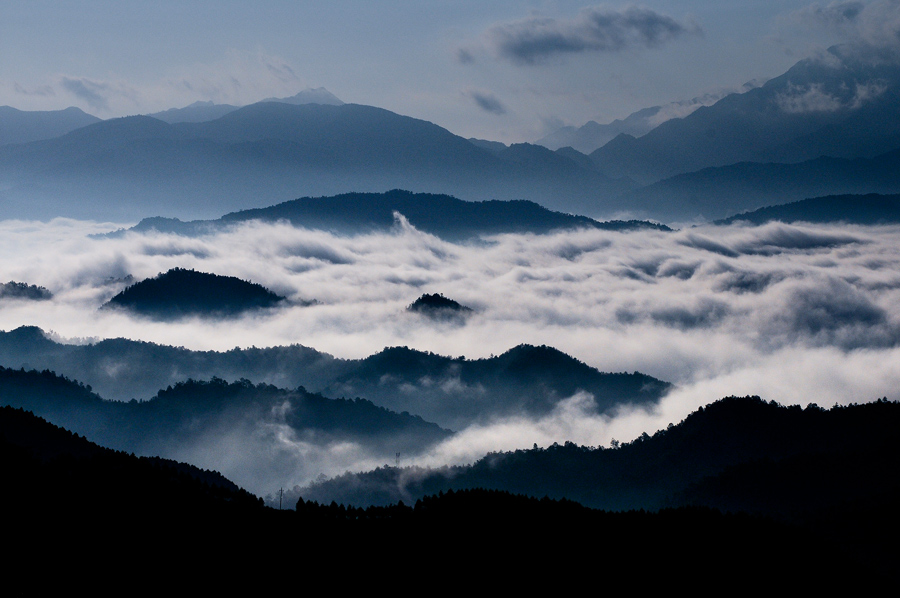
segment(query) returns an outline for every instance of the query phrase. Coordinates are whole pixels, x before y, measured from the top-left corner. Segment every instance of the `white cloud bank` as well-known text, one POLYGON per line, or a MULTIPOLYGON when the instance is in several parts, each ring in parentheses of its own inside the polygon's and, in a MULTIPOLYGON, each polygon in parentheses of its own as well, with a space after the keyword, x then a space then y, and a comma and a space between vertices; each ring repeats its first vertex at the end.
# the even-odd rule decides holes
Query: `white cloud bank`
MULTIPOLYGON (((277 224, 253 224, 197 239, 157 233, 91 240, 86 234, 115 229, 115 225, 56 220, 46 223, 0 221, 0 283, 10 280, 44 286, 55 294, 51 301, 4 300, 0 306, 0 330, 32 324, 71 339, 125 337, 203 350, 298 343, 347 358, 365 357, 387 346, 403 345, 453 356, 486 357, 522 343, 551 345, 603 371, 641 371, 679 386, 656 409, 603 417, 587 412, 579 395, 564 401, 554 413, 536 422, 520 418, 466 430, 422 460, 426 463, 469 461, 487 451, 571 441, 592 445, 630 439, 678 421, 697 407, 728 395, 754 394, 786 404, 827 406, 898 397, 900 385, 900 227, 814 226, 771 224, 756 228, 707 226, 670 233, 651 231, 622 233, 588 230, 545 235, 501 235, 468 245, 451 244, 405 225, 390 233, 349 238, 277 224), (137 279, 153 276, 175 266, 248 279, 295 299, 319 301, 312 307, 295 306, 227 321, 151 322, 97 309, 125 284, 118 280, 130 274, 137 279), (465 325, 435 323, 404 311, 422 293, 441 293, 477 311, 465 325)), ((321 470, 330 474, 371 464, 371 457, 344 452, 338 462, 305 469, 289 482, 302 483, 321 470)))

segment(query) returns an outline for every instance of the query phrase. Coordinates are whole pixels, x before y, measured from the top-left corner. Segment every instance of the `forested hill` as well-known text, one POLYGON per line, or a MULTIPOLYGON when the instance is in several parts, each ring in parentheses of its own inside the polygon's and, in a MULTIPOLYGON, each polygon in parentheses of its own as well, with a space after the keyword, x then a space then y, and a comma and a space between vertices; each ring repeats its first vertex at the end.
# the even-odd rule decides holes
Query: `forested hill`
POLYGON ((614 448, 579 447, 571 443, 488 455, 471 465, 436 469, 382 468, 362 474, 349 474, 294 491, 306 499, 335 501, 353 505, 386 504, 402 499, 407 502, 448 489, 489 488, 540 497, 567 498, 592 507, 608 509, 652 509, 683 504, 708 504, 725 508, 740 502, 741 509, 785 517, 806 518, 832 508, 864 501, 877 510, 900 493, 900 479, 890 473, 900 468, 900 441, 895 433, 900 425, 900 403, 884 401, 825 410, 810 404, 806 409, 769 404, 756 397, 729 397, 697 410, 680 423, 614 448), (757 484, 750 489, 745 482, 751 479, 757 484), (742 471, 753 478, 741 478, 742 471))
POLYGON ((273 307, 285 299, 262 286, 233 277, 200 272, 181 268, 176 268, 131 285, 110 299, 103 308, 122 308, 138 314, 164 319, 188 316, 227 317, 249 310, 273 307))
POLYGON ((893 224, 900 223, 900 195, 882 195, 873 193, 864 195, 833 195, 806 199, 782 205, 771 206, 740 214, 715 222, 715 224, 726 225, 736 222, 745 222, 758 225, 772 221, 822 223, 842 223, 866 225, 893 224))
POLYGON ((500 355, 484 359, 453 358, 414 350, 404 347, 392 347, 359 361, 355 367, 326 386, 323 392, 333 395, 360 395, 398 411, 409 410, 454 429, 460 429, 473 422, 485 423, 494 417, 526 414, 536 416, 547 414, 561 401, 581 392, 589 393, 595 410, 599 413, 609 412, 622 405, 646 405, 656 402, 672 388, 670 384, 641 373, 614 373, 602 372, 554 348, 546 346, 519 345, 500 355), (408 392, 411 383, 417 392, 408 392))
MULTIPOLYGON (((531 573, 503 582, 507 588, 532 587, 536 583, 559 583, 557 572, 571 568, 567 581, 581 585, 601 574, 635 577, 651 568, 656 575, 642 586, 662 589, 672 577, 703 564, 695 588, 719 588, 751 569, 755 573, 742 587, 762 589, 778 585, 862 590, 889 581, 891 550, 874 561, 848 547, 842 535, 821 534, 770 520, 692 508, 650 512, 611 513, 591 510, 570 501, 555 501, 481 490, 442 493, 411 504, 361 510, 303 501, 279 511, 264 507, 259 499, 237 488, 215 473, 156 458, 141 458, 101 447, 26 412, 0 407, 0 458, 5 482, 0 507, 11 520, 3 537, 13 549, 8 556, 4 587, 14 595, 51 592, 91 586, 93 595, 119 595, 124 584, 140 580, 141 590, 164 591, 173 587, 193 587, 181 567, 163 566, 203 557, 234 573, 204 576, 194 585, 224 594, 237 583, 248 583, 267 567, 285 570, 298 567, 322 575, 347 575, 347 560, 334 557, 350 546, 364 556, 352 572, 369 575, 389 569, 401 554, 404 565, 423 575, 439 575, 449 567, 463 569, 474 560, 510 570, 527 565, 531 573), (573 529, 597 542, 589 549, 540 550, 540 546, 567 546, 573 529), (303 538, 303 547, 288 549, 280 547, 285 537, 303 538), (111 572, 96 574, 98 558, 111 572), (47 575, 47 558, 53 558, 53 575, 47 575), (429 550, 412 549, 429 544, 429 550)), ((265 587, 281 590, 296 588, 296 578, 275 575, 265 587)))
POLYGON ((581 391, 591 394, 598 413, 608 411, 624 404, 652 404, 671 390, 671 384, 641 373, 604 373, 552 347, 521 345, 502 354, 482 359, 444 356, 405 347, 391 347, 364 359, 345 360, 299 345, 259 348, 236 348, 226 352, 201 351, 124 339, 109 339, 90 344, 64 344, 52 341, 37 327, 22 327, 8 332, 0 332, 0 365, 16 368, 50 370, 91 385, 104 398, 123 401, 152 397, 161 388, 189 379, 209 379, 214 376, 229 380, 247 379, 284 388, 303 387, 330 397, 363 397, 398 412, 407 411, 451 429, 460 429, 469 423, 524 411, 535 414, 548 413, 555 405, 581 391))
POLYGON ((285 221, 295 226, 325 230, 348 235, 389 230, 397 224, 396 214, 402 215, 416 229, 453 241, 465 240, 482 235, 506 233, 527 233, 542 234, 564 229, 587 228, 621 231, 643 229, 671 230, 666 226, 645 221, 612 221, 600 222, 587 217, 552 211, 532 201, 520 200, 464 201, 448 195, 411 192, 397 189, 383 193, 350 193, 327 197, 305 197, 264 208, 244 210, 230 213, 217 220, 183 222, 173 218, 146 218, 130 230, 139 231, 155 230, 180 234, 198 234, 231 224, 257 220, 266 222, 285 221))
POLYGON ((108 402, 92 392, 92 388, 48 372, 2 369, 0 373, 0 404, 28 410, 51 422, 93 439, 104 446, 147 456, 158 456, 194 463, 201 467, 219 470, 242 486, 258 493, 273 492, 283 480, 310 479, 322 471, 323 455, 332 455, 339 461, 345 451, 347 468, 361 454, 383 464, 394 459, 397 451, 408 457, 421 454, 452 433, 409 413, 395 413, 362 399, 329 399, 301 388, 288 390, 242 380, 231 384, 220 379, 184 382, 160 391, 151 401, 108 402))
POLYGON ((187 443, 214 432, 228 430, 255 423, 280 422, 297 431, 319 436, 321 441, 335 440, 354 441, 377 446, 384 442, 410 452, 446 438, 449 432, 416 416, 396 413, 365 400, 330 399, 303 389, 289 390, 243 380, 231 383, 215 378, 209 381, 189 380, 161 390, 152 400, 123 402, 103 400, 90 387, 47 371, 40 372, 0 368, 0 404, 27 409, 65 427, 94 439, 105 446, 146 454, 164 454, 168 446, 187 443))

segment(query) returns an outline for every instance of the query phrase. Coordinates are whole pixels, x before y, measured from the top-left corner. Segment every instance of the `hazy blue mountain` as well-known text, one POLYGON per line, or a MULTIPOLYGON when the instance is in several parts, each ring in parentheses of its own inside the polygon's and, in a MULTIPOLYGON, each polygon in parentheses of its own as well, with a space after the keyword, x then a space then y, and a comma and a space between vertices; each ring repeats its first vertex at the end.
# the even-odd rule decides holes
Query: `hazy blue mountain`
POLYGON ((103 307, 122 309, 141 315, 163 319, 177 318, 191 316, 214 317, 226 317, 235 316, 243 312, 276 306, 286 299, 260 285, 232 277, 176 268, 131 285, 110 299, 103 307))
POLYGON ((798 162, 824 156, 840 158, 870 158, 900 147, 900 66, 887 61, 873 61, 858 57, 849 46, 832 47, 825 56, 801 60, 785 73, 750 91, 732 94, 707 107, 702 107, 684 118, 668 120, 640 138, 622 134, 591 154, 601 171, 611 176, 627 176, 645 184, 683 173, 741 162, 798 162))
POLYGON ((835 194, 900 193, 900 149, 871 158, 850 159, 823 157, 798 163, 786 164, 745 162, 723 167, 711 168, 672 177, 622 195, 622 201, 629 203, 636 214, 650 214, 665 221, 690 220, 697 218, 712 220, 728 217, 738 212, 815 197, 835 194))
POLYGON ((464 240, 483 235, 506 233, 548 233, 560 229, 591 228, 622 231, 647 228, 670 230, 666 226, 644 221, 614 221, 600 222, 586 217, 551 211, 527 200, 468 202, 450 196, 410 192, 396 189, 383 193, 352 193, 329 197, 305 197, 265 208, 245 210, 228 214, 217 220, 183 222, 177 219, 157 217, 143 219, 129 230, 140 232, 152 230, 188 235, 205 233, 223 226, 252 220, 289 222, 296 226, 350 235, 376 231, 387 231, 397 224, 395 213, 400 214, 419 230, 450 240, 464 240))
POLYGON ((526 198, 554 209, 592 214, 611 213, 620 208, 610 198, 634 185, 628 181, 615 181, 546 150, 513 150, 503 158, 433 124, 369 106, 308 104, 292 105, 279 102, 263 102, 235 110, 213 121, 170 124, 142 115, 104 121, 50 141, 14 146, 0 146, 0 199, 8 216, 46 217, 55 215, 126 220, 151 215, 185 218, 214 217, 231 210, 270 205, 287 197, 407 188, 436 193, 450 193, 473 200, 526 198))
POLYGON ((297 105, 304 104, 342 105, 345 103, 323 87, 317 88, 307 88, 290 97, 278 98, 270 97, 261 101, 263 102, 278 102, 297 105))
POLYGON ((777 206, 771 206, 716 221, 715 224, 726 225, 736 222, 745 222, 758 225, 771 221, 825 223, 843 223, 869 225, 890 224, 900 223, 900 195, 866 194, 868 195, 843 195, 812 198, 777 206))
POLYGON ((93 344, 71 345, 58 343, 47 338, 38 327, 23 327, 0 334, 0 365, 16 368, 51 370, 91 385, 106 398, 124 401, 152 396, 160 389, 188 379, 208 379, 214 376, 230 380, 249 379, 286 388, 302 387, 334 397, 363 397, 393 410, 414 413, 452 429, 499 416, 525 412, 539 414, 548 412, 559 402, 582 390, 592 394, 595 408, 602 413, 621 404, 651 404, 672 388, 670 384, 639 373, 603 373, 553 348, 520 345, 499 356, 482 359, 451 358, 401 347, 390 348, 362 360, 344 360, 298 345, 284 347, 237 349, 224 352, 190 350, 125 339, 108 339, 93 344))
POLYGON ((216 104, 211 101, 197 101, 183 108, 173 108, 163 111, 151 114, 149 116, 171 124, 187 122, 204 122, 217 119, 239 108, 236 106, 225 104, 216 104))
POLYGON ((509 147, 502 142, 486 140, 474 138, 469 138, 470 142, 478 147, 489 150, 493 153, 501 153, 509 147))
MULTIPOLYGON (((675 101, 664 105, 641 109, 622 119, 616 119, 606 124, 600 124, 592 120, 579 127, 564 126, 535 142, 552 150, 559 150, 567 147, 572 148, 583 154, 589 154, 623 133, 632 137, 641 137, 663 122, 676 118, 683 118, 703 106, 708 106, 713 104, 724 96, 724 92, 712 92, 686 100, 675 101)), ((743 85, 741 89, 745 91, 758 86, 758 82, 752 81, 743 85)))
POLYGON ((396 411, 408 411, 452 429, 460 429, 474 422, 485 423, 497 418, 526 414, 534 416, 546 415, 563 400, 582 392, 591 394, 588 405, 598 413, 609 412, 622 405, 646 405, 656 402, 672 388, 670 384, 640 373, 603 373, 553 348, 544 346, 519 345, 500 355, 485 359, 468 360, 463 356, 455 358, 417 351, 404 347, 393 347, 359 361, 354 367, 328 384, 322 391, 332 396, 362 396, 396 411))
POLYGON ((7 106, 0 106, 0 145, 29 143, 35 141, 56 138, 77 129, 100 121, 100 119, 84 112, 78 108, 74 107, 53 111, 23 111, 7 106))
POLYGON ((662 109, 661 105, 640 110, 623 119, 616 119, 607 124, 600 124, 592 120, 579 127, 565 126, 535 142, 552 150, 556 150, 566 147, 570 147, 584 154, 589 154, 601 147, 619 135, 624 134, 639 137, 647 133, 659 124, 652 120, 662 109))
MULTIPOLYGON (((205 122, 217 119, 239 108, 240 107, 227 104, 216 104, 211 101, 197 101, 183 108, 174 108, 151 114, 150 116, 171 124, 188 122, 192 123, 205 122)), ((340 105, 344 103, 322 87, 315 89, 308 89, 286 98, 267 98, 261 102, 280 102, 290 104, 307 104, 311 103, 335 105, 340 105)))
POLYGON ((184 348, 119 338, 102 340, 96 343, 79 345, 62 344, 49 339, 38 327, 21 327, 7 332, 0 332, 0 364, 11 367, 54 371, 89 384, 105 398, 121 401, 149 398, 159 390, 189 379, 207 379, 216 376, 230 380, 250 379, 284 388, 295 388, 301 385, 314 390, 321 389, 336 377, 347 373, 350 364, 325 353, 299 345, 264 348, 235 349, 222 352, 189 350, 184 348))
MULTIPOLYGON (((331 399, 307 391, 302 387, 292 390, 242 380, 230 383, 217 378, 204 382, 189 380, 161 390, 151 400, 123 402, 104 400, 87 387, 47 371, 40 372, 0 368, 0 404, 29 410, 53 423, 93 439, 103 446, 147 456, 157 456, 190 462, 221 471, 231 479, 257 491, 274 480, 287 479, 308 464, 297 463, 298 452, 325 452, 336 444, 345 444, 376 459, 393 460, 397 451, 409 455, 419 454, 449 436, 450 432, 409 413, 399 414, 362 399, 331 399)), ((310 477, 316 474, 314 470, 305 472, 310 477)))

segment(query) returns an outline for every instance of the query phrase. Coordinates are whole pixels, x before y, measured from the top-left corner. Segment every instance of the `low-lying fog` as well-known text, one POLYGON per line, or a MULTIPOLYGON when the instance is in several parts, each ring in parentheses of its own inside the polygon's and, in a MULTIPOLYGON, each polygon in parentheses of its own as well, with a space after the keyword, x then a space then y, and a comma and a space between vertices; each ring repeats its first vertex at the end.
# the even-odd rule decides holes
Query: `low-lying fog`
MULTIPOLYGON (((552 415, 539 421, 514 419, 464 431, 419 462, 430 464, 471 460, 489 452, 568 441, 607 446, 612 438, 627 440, 681 420, 691 410, 725 396, 754 394, 785 404, 834 404, 898 398, 900 370, 900 227, 816 226, 773 224, 755 228, 706 226, 669 233, 650 231, 623 233, 587 230, 545 235, 500 235, 462 246, 419 232, 401 220, 393 232, 348 238, 286 226, 255 223, 197 239, 164 234, 128 234, 120 238, 89 238, 88 234, 114 231, 119 225, 57 219, 48 223, 0 221, 0 282, 15 281, 44 286, 54 294, 50 301, 1 300, 0 330, 34 324, 70 343, 119 336, 202 350, 299 343, 341 357, 362 357, 397 344, 451 356, 487 357, 522 343, 551 345, 603 371, 639 371, 678 385, 654 412, 622 413, 614 419, 588 414, 579 395, 564 401, 552 415), (311 306, 295 305, 234 320, 155 322, 97 309, 124 286, 123 278, 143 279, 175 267, 235 276, 261 284, 292 299, 318 302, 311 306), (476 310, 465 324, 432 321, 404 309, 423 293, 440 293, 476 310)), ((284 483, 302 483, 320 471, 329 475, 373 465, 365 455, 334 461, 322 460, 284 483)))

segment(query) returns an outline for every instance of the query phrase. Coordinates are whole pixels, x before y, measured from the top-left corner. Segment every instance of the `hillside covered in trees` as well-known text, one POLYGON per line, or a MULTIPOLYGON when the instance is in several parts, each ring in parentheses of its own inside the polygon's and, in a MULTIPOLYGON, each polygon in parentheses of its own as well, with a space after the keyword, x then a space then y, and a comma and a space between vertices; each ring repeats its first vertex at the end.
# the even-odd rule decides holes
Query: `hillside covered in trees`
POLYGON ((162 319, 169 319, 190 316, 223 317, 233 316, 245 311, 273 307, 285 299, 260 285, 232 277, 206 273, 180 268, 174 268, 153 278, 143 280, 128 287, 110 299, 103 308, 122 308, 137 314, 162 319))

